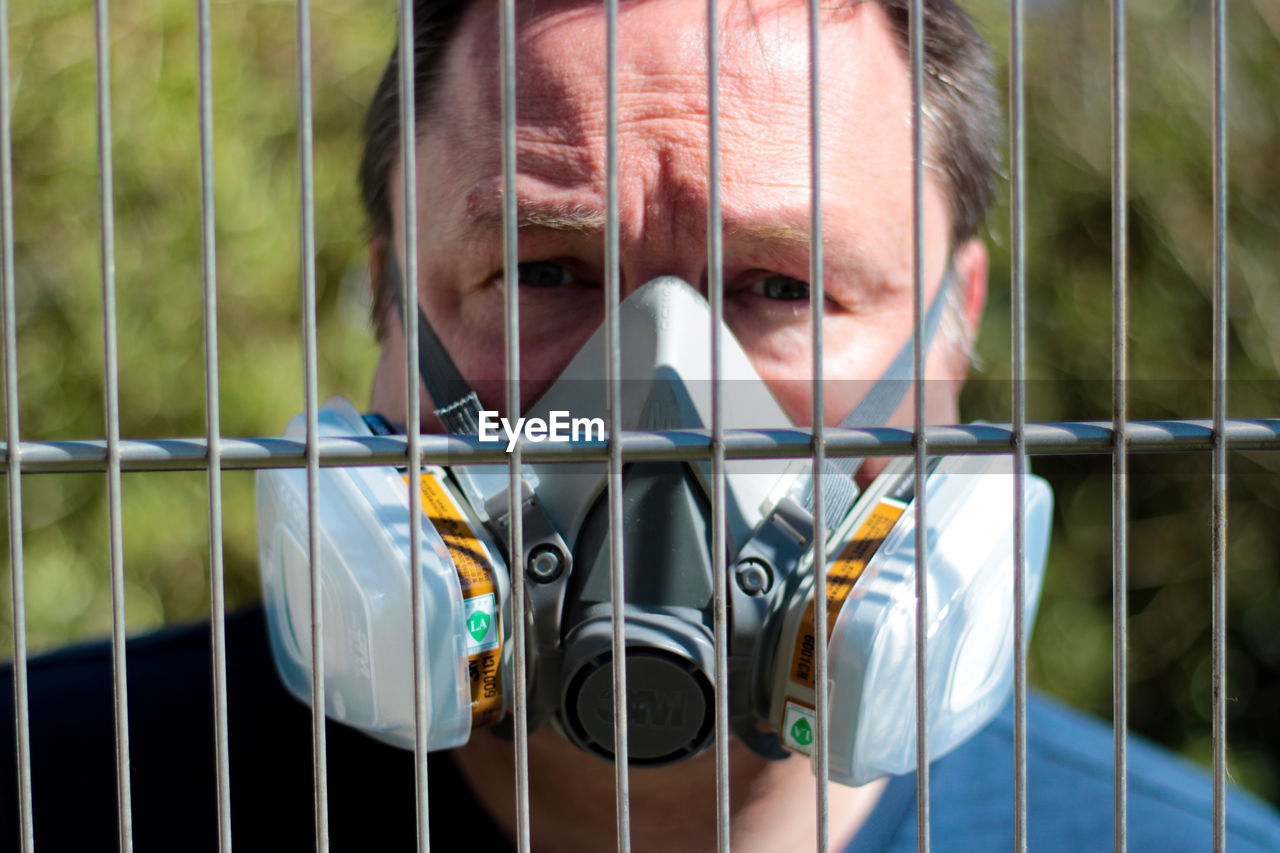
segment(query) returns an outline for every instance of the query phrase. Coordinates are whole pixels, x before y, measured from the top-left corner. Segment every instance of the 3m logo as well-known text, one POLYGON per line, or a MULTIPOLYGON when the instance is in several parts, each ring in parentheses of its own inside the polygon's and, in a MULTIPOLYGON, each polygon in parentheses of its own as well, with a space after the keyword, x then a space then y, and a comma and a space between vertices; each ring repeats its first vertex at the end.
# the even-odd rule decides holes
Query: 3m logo
POLYGON ((684 723, 684 706, 683 697, 677 693, 662 693, 652 690, 631 691, 628 700, 628 717, 638 726, 661 728, 670 727, 682 727, 684 723))
MULTIPOLYGON (((627 714, 629 727, 662 728, 682 728, 685 724, 684 707, 684 696, 677 692, 663 692, 651 689, 628 690, 627 714)), ((601 721, 612 723, 613 717, 612 690, 602 694, 597 709, 601 721)))
POLYGON ((499 647, 499 642, 495 609, 496 601, 494 593, 487 593, 464 600, 464 623, 467 656, 499 647))

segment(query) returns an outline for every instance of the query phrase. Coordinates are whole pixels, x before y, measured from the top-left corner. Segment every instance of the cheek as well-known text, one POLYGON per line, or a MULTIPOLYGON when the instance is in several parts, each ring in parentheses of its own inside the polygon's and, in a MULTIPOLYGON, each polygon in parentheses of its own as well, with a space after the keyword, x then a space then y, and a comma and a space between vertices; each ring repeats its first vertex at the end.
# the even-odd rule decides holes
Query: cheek
MULTIPOLYGON (((538 311, 521 312, 521 406, 526 410, 539 399, 563 372, 589 338, 598 330, 601 324, 600 312, 579 307, 567 311, 548 315, 538 311)), ((599 365, 597 371, 603 379, 604 365, 599 365)))
MULTIPOLYGON (((427 281, 420 288, 421 304, 432 328, 470 388, 475 391, 486 409, 498 409, 505 399, 504 386, 505 371, 500 304, 495 324, 490 308, 473 298, 435 281, 427 281)), ((461 394, 450 389, 451 398, 461 394)), ((441 401, 432 400, 434 406, 441 406, 441 401)))
POLYGON ((521 299, 520 336, 521 343, 522 377, 535 381, 549 383, 559 375, 590 337, 601 328, 603 320, 603 300, 599 290, 592 287, 565 287, 547 291, 526 290, 521 299))
POLYGON ((724 300, 724 320, 741 347, 745 350, 762 376, 767 372, 777 377, 796 378, 807 378, 810 374, 811 337, 807 302, 781 303, 796 306, 788 310, 776 309, 766 312, 761 307, 762 299, 756 298, 751 303, 734 296, 724 300))
MULTIPOLYGON (((828 426, 838 425, 863 398, 883 374, 895 354, 886 330, 871 323, 855 321, 851 318, 830 317, 824 325, 823 395, 824 421, 828 426)), ((796 425, 807 426, 813 422, 812 342, 807 317, 804 324, 752 336, 739 336, 758 374, 768 385, 774 396, 796 425)))
MULTIPOLYGON (((487 409, 506 412, 506 362, 505 301, 500 288, 487 288, 462 295, 440 289, 423 298, 433 326, 461 372, 487 409)), ((520 345, 521 407, 526 410, 546 391, 592 334, 601 326, 601 313, 595 300, 583 300, 579 294, 540 295, 522 294, 519 323, 520 345)))
POLYGON ((741 323, 734 331, 760 377, 765 381, 773 395, 793 423, 799 426, 809 425, 812 421, 811 342, 807 321, 803 327, 792 327, 745 334, 741 323))

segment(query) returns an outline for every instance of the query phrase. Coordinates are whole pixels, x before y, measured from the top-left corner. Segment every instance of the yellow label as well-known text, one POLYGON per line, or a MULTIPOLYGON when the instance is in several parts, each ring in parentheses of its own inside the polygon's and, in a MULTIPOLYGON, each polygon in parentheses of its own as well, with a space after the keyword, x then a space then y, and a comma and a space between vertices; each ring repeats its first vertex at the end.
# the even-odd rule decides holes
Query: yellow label
MULTIPOLYGON (((473 727, 482 727, 497 722, 503 715, 501 671, 501 617, 493 571, 487 552, 442 484, 431 474, 424 472, 420 476, 422 509, 448 549, 458 575, 464 602, 464 636, 467 648, 473 727)), ((408 485, 411 479, 407 474, 405 480, 408 485)))
MULTIPOLYGON (((797 629, 787 688, 781 707, 781 717, 775 721, 782 745, 794 751, 810 755, 816 732, 815 702, 816 639, 814 599, 811 595, 797 629)), ((827 617, 825 642, 829 642, 837 617, 864 571, 908 506, 901 501, 882 497, 828 569, 826 578, 825 599, 827 617)))
MULTIPOLYGON (((828 569, 826 579, 826 603, 827 617, 825 641, 829 641, 837 616, 864 570, 906 508, 902 502, 884 498, 874 507, 837 559, 828 569)), ((791 664, 791 681, 810 690, 814 689, 816 642, 814 602, 811 596, 799 626, 791 664)))

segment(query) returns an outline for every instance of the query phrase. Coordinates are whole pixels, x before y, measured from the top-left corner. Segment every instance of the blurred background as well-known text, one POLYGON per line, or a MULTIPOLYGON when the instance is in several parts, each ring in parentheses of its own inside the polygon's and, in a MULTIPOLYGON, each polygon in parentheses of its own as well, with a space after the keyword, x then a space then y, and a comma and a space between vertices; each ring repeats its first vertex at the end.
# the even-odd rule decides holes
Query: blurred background
MULTIPOLYGON (((204 434, 195 5, 177 0, 133 0, 112 9, 111 27, 121 434, 131 439, 204 434)), ((12 4, 10 22, 19 379, 24 440, 92 439, 104 434, 93 14, 87 0, 12 4)), ((220 0, 212 9, 214 120, 222 431, 225 436, 276 435, 302 406, 295 16, 293 3, 220 0)), ((1106 4, 1029 0, 1026 23, 1029 420, 1110 420, 1110 17, 1106 4)), ((1129 2, 1131 417, 1210 417, 1212 240, 1210 146, 1212 80, 1209 3, 1129 2)), ((1207 765, 1210 761, 1209 456, 1132 455, 1130 553, 1130 723, 1133 730, 1207 765)), ((363 111, 395 38, 393 3, 323 0, 312 5, 320 392, 366 404, 376 351, 370 327, 363 224, 354 181, 363 111)), ((1280 416, 1280 86, 1280 6, 1270 0, 1229 3, 1230 416, 1280 416)), ((1232 453, 1229 507, 1229 770, 1233 779, 1280 805, 1280 453, 1232 453)), ((1036 457, 1034 466, 1056 489, 1056 528, 1030 661, 1033 684, 1106 719, 1111 714, 1111 546, 1110 457, 1036 457)), ((23 478, 28 639, 34 652, 110 631, 105 476, 34 475, 23 478)), ((131 632, 208 618, 207 475, 192 472, 123 475, 126 618, 131 632)), ((965 418, 1009 421, 1008 187, 988 227, 994 262, 978 370, 965 392, 965 418)), ((252 474, 228 471, 223 479, 227 598, 231 607, 258 597, 252 474)), ((999 56, 1001 82, 1007 79, 1008 9, 989 0, 968 3, 999 56)), ((0 655, 12 653, 8 577, 3 578, 0 655)), ((7 518, 0 527, 5 574, 8 570, 7 518)))

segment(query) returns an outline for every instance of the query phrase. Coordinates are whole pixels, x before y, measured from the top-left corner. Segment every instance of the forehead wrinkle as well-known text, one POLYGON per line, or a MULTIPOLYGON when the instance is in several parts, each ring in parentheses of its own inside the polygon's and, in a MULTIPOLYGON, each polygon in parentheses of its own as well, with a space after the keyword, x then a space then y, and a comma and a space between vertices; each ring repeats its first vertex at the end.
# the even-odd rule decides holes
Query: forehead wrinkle
MULTIPOLYGON (((603 178, 603 168, 603 144, 593 144, 589 130, 563 120, 532 123, 523 115, 516 128, 518 171, 551 183, 568 186, 603 178)), ((476 169, 465 165, 471 162, 480 169, 498 171, 500 167, 502 130, 500 113, 486 109, 482 99, 458 96, 456 89, 450 87, 451 80, 446 84, 444 101, 450 106, 422 120, 421 134, 425 136, 438 135, 444 140, 454 159, 454 166, 471 175, 476 169)))
MULTIPOLYGON (((721 122, 723 201, 740 194, 757 222, 772 214, 782 194, 808 201, 808 145, 785 145, 791 135, 808 143, 808 34, 802 3, 740 0, 722 17, 721 122), (749 203, 750 190, 774 197, 774 203, 749 203)), ((893 113, 892 137, 909 133, 909 112, 902 114, 906 85, 905 61, 892 47, 858 41, 856 32, 884 26, 876 3, 824 15, 826 74, 843 73, 834 96, 823 90, 824 134, 824 203, 829 243, 856 241, 871 247, 898 240, 897 232, 874 238, 867 231, 873 218, 895 217, 908 193, 879 199, 884 215, 870 216, 865 204, 907 169, 906 158, 886 157, 885 148, 894 146, 878 116, 893 113), (848 85, 883 86, 877 74, 887 59, 900 74, 885 97, 842 98, 848 85), (833 220, 836 208, 851 207, 853 219, 842 233, 833 220)), ((522 16, 519 40, 522 62, 518 84, 518 169, 547 185, 599 194, 604 182, 603 35, 599 7, 540 0, 537 19, 522 16)), ((664 51, 670 62, 634 41, 629 53, 624 19, 619 123, 623 180, 640 191, 621 201, 642 226, 650 218, 648 186, 669 186, 672 177, 687 190, 706 183, 700 156, 705 153, 705 59, 699 54, 696 74, 679 44, 664 51), (677 172, 654 185, 654 170, 674 156, 677 172)), ((449 111, 464 120, 455 127, 439 128, 453 144, 453 164, 482 161, 485 174, 498 174, 500 121, 496 56, 496 16, 487 13, 481 24, 459 34, 468 44, 455 52, 449 111)), ((785 216, 786 228, 736 231, 744 237, 807 247, 806 222, 785 216)), ((548 213, 551 230, 581 230, 583 219, 548 213)), ((663 0, 647 0, 629 7, 662 13, 663 0)), ((521 227, 539 227, 532 215, 521 215, 521 227)))
MULTIPOLYGON (((559 8, 535 13, 532 23, 521 19, 517 36, 517 73, 516 100, 518 157, 544 176, 563 182, 565 171, 576 172, 580 179, 596 171, 592 164, 592 138, 582 119, 591 112, 584 96, 592 90, 573 86, 574 78, 560 79, 555 62, 530 52, 528 41, 538 37, 542 19, 571 20, 591 13, 590 9, 559 8)), ((448 51, 440 103, 446 106, 422 122, 444 133, 460 153, 473 150, 477 140, 493 140, 480 154, 499 163, 502 116, 498 54, 498 18, 486 4, 474 4, 448 51)), ((580 68, 589 50, 575 54, 575 64, 580 68)), ((601 60, 599 78, 603 81, 603 64, 601 60)))
MULTIPOLYGON (((593 25, 602 17, 593 4, 552 0, 522 9, 517 40, 519 78, 516 93, 521 169, 528 150, 535 173, 562 183, 602 179, 604 154, 603 65, 603 32, 593 25), (574 38, 573 62, 565 62, 564 38, 574 38)), ((808 44, 802 3, 745 1, 731 5, 718 30, 724 45, 722 114, 727 124, 740 116, 748 121, 762 108, 787 110, 783 122, 802 121, 808 113, 792 96, 797 74, 808 74, 808 44)), ((696 28, 666 55, 677 61, 665 64, 653 51, 624 51, 620 77, 621 101, 620 130, 630 130, 641 121, 658 120, 668 124, 684 115, 704 125, 707 111, 703 50, 697 50, 698 61, 686 69, 679 60, 693 43, 705 44, 705 32, 696 28), (679 103, 681 116, 672 116, 672 95, 679 103)), ((453 52, 450 79, 468 78, 473 84, 466 98, 449 98, 453 140, 458 143, 499 136, 501 122, 496 59, 497 16, 476 8, 459 39, 467 45, 453 52)), ((826 18, 852 13, 838 10, 826 18)), ((636 10, 647 4, 624 4, 636 10)))
MULTIPOLYGON (((759 92, 764 83, 780 84, 784 67, 799 65, 808 74, 810 52, 807 3, 784 0, 762 3, 757 0, 730 0, 718 29, 721 45, 721 82, 739 82, 746 92, 759 92)), ((836 26, 865 17, 861 12, 865 0, 849 0, 842 5, 827 6, 819 11, 821 28, 828 33, 836 26)))
MULTIPOLYGON (((603 15, 597 5, 579 0, 540 0, 521 7, 516 36, 518 82, 516 96, 522 119, 564 123, 567 103, 603 99, 604 57, 603 15), (573 37, 573 62, 564 62, 563 40, 567 36, 573 37), (595 86, 582 86, 584 79, 596 82, 595 86)), ((782 68, 808 73, 809 51, 806 6, 798 0, 740 0, 730 3, 716 30, 722 44, 721 81, 738 83, 743 92, 759 92, 763 82, 787 84, 782 68)), ((623 65, 618 69, 622 89, 631 77, 641 78, 651 87, 684 91, 677 83, 690 78, 705 80, 705 29, 681 27, 667 34, 666 51, 625 51, 629 31, 625 21, 631 12, 662 4, 663 0, 623 3, 620 26, 623 65), (695 56, 696 60, 687 68, 672 70, 659 57, 695 56)), ((478 3, 468 14, 453 46, 466 42, 467 48, 450 49, 452 71, 483 82, 473 103, 487 107, 486 113, 497 118, 500 109, 497 60, 498 18, 488 6, 478 3)), ((829 32, 831 26, 865 18, 862 0, 852 0, 849 4, 824 10, 823 22, 829 32)), ((594 111, 577 109, 578 116, 594 111)))

